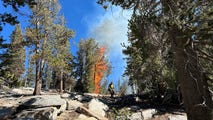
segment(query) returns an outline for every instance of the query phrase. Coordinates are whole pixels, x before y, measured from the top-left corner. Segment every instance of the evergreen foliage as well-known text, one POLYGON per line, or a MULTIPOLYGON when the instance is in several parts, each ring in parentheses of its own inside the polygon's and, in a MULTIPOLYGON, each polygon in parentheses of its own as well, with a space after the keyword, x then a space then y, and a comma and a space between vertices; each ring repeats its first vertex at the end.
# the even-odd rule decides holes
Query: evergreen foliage
POLYGON ((54 34, 55 32, 54 38, 52 42, 51 51, 52 49, 52 55, 48 56, 48 58, 49 64, 54 68, 52 69, 57 69, 57 71, 60 71, 60 92, 64 91, 63 90, 63 81, 65 82, 63 77, 66 76, 72 77, 68 75, 71 71, 70 64, 72 60, 72 56, 70 50, 70 44, 69 39, 73 37, 74 36, 74 32, 65 27, 65 21, 63 16, 61 16, 59 23, 54 25, 53 28, 54 34))
POLYGON ((100 75, 101 73, 101 78, 99 79, 102 79, 109 74, 110 70, 110 68, 107 60, 104 56, 104 55, 105 54, 100 52, 100 47, 99 47, 97 42, 93 39, 88 39, 86 40, 80 40, 79 45, 79 49, 77 52, 77 56, 74 61, 75 61, 75 77, 77 81, 75 86, 75 90, 79 92, 97 92, 95 91, 98 87, 98 89, 101 89, 99 85, 100 85, 101 82, 99 81, 100 83, 94 83, 97 81, 95 81, 97 77, 96 75, 100 75))
MULTIPOLYGON (((63 75, 67 70, 69 64, 71 60, 71 55, 70 51, 69 40, 74 34, 74 32, 65 27, 65 25, 64 18, 59 14, 60 8, 60 6, 57 0, 47 0, 45 1, 37 1, 36 5, 30 7, 32 11, 32 17, 30 21, 31 25, 26 29, 27 44, 28 42, 32 52, 32 59, 35 63, 35 87, 34 94, 36 95, 40 94, 41 84, 42 79, 44 78, 45 68, 46 67, 51 66, 51 67, 53 71, 52 72, 57 69, 60 73, 61 79, 62 81, 63 75)), ((60 91, 62 91, 62 87, 60 87, 60 91)))
MULTIPOLYGON (((16 79, 17 82, 18 73, 17 76, 15 76, 8 71, 8 65, 11 64, 12 64, 10 59, 11 55, 8 50, 7 47, 8 49, 10 45, 3 42, 5 41, 1 35, 0 37, 0 47, 1 51, 0 60, 0 74, 1 78, 0 83, 3 84, 10 86, 12 85, 16 86, 16 84, 12 84, 11 79, 16 79)), ((31 5, 36 4, 34 0, 3 0, 2 3, 4 8, 8 8, 6 7, 11 6, 15 11, 19 11, 19 8, 24 6, 28 4, 31 5)), ((3 29, 3 26, 8 23, 8 24, 13 25, 17 24, 18 23, 17 16, 15 16, 11 13, 9 13, 1 11, 0 14, 0 33, 3 29)), ((21 71, 23 70, 19 70, 20 73, 19 74, 23 73, 21 71)))
POLYGON ((10 58, 11 62, 11 63, 8 67, 9 71, 13 74, 14 74, 15 78, 19 79, 21 76, 21 74, 23 74, 25 70, 25 61, 26 57, 24 45, 24 37, 23 37, 20 25, 17 25, 11 36, 11 41, 10 48, 8 49, 11 56, 10 58))
POLYGON ((212 99, 209 87, 212 83, 210 80, 212 71, 210 67, 212 62, 212 37, 213 17, 212 1, 187 0, 183 1, 179 0, 174 1, 168 0, 154 0, 150 1, 140 0, 99 0, 98 3, 104 6, 111 4, 118 5, 125 9, 133 9, 133 14, 131 19, 129 22, 129 36, 130 46, 126 46, 124 53, 130 55, 128 59, 128 68, 126 73, 130 78, 130 82, 140 85, 145 80, 149 79, 148 83, 152 83, 157 80, 160 81, 166 81, 169 86, 172 81, 173 80, 177 80, 180 85, 180 89, 183 96, 184 105, 186 109, 188 120, 212 120, 212 99), (140 63, 141 67, 134 72, 140 71, 138 75, 130 70, 134 71, 136 63, 140 63), (173 72, 167 72, 171 70, 173 72), (144 74, 146 76, 144 80, 144 74))
POLYGON ((77 78, 77 82, 75 88, 76 91, 83 92, 93 92, 95 88, 94 84, 93 73, 93 66, 96 62, 98 57, 96 53, 98 49, 98 45, 95 41, 94 39, 89 39, 87 40, 80 40, 79 45, 79 49, 77 53, 76 62, 76 69, 75 73, 76 73, 75 77, 77 78))
POLYGON ((17 25, 15 29, 12 33, 10 37, 11 39, 11 43, 6 45, 5 50, 2 55, 3 55, 1 60, 1 73, 2 79, 6 79, 4 81, 6 82, 9 87, 16 87, 21 85, 21 75, 24 73, 25 69, 25 58, 26 58, 24 46, 24 40, 20 26, 21 25, 17 25))

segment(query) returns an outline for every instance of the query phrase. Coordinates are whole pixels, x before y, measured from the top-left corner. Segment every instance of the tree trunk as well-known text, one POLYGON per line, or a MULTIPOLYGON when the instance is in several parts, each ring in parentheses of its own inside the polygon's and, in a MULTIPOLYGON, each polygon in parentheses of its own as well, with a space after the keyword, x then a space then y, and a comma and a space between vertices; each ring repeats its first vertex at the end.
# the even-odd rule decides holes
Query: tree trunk
POLYGON ((27 87, 27 78, 28 80, 27 74, 24 82, 24 87, 27 87))
POLYGON ((34 90, 33 95, 40 95, 41 93, 41 81, 39 75, 39 60, 36 60, 36 75, 35 82, 35 86, 34 90))
POLYGON ((63 93, 63 71, 61 71, 60 78, 60 93, 63 93))
POLYGON ((37 61, 36 64, 36 82, 35 89, 33 95, 40 95, 41 93, 42 79, 43 72, 44 66, 44 61, 45 63, 44 59, 41 58, 40 63, 37 61))
MULTIPOLYGON (((39 74, 39 78, 41 83, 40 84, 42 88, 42 79, 44 67, 45 60, 42 58, 44 57, 41 57, 40 64, 39 74)), ((41 55, 43 56, 43 54, 41 55)))
POLYGON ((193 48, 186 38, 182 38, 179 36, 183 36, 183 34, 178 28, 174 27, 170 30, 169 36, 170 34, 170 40, 172 40, 172 47, 174 50, 175 62, 177 70, 178 79, 180 84, 180 87, 183 98, 184 104, 187 114, 187 116, 188 120, 212 120, 212 101, 210 93, 208 89, 208 84, 206 79, 204 76, 202 68, 198 60, 197 54, 193 49, 193 48))
MULTIPOLYGON (((36 75, 35 82, 35 86, 34 90, 33 95, 40 95, 41 93, 41 81, 39 75, 39 60, 37 57, 35 61, 36 69, 36 75)), ((39 25, 39 21, 40 20, 36 19, 36 29, 37 33, 36 31, 37 37, 38 41, 39 40, 38 31, 39 25)), ((34 54, 38 55, 39 51, 39 44, 36 44, 36 48, 35 49, 36 53, 34 54)))

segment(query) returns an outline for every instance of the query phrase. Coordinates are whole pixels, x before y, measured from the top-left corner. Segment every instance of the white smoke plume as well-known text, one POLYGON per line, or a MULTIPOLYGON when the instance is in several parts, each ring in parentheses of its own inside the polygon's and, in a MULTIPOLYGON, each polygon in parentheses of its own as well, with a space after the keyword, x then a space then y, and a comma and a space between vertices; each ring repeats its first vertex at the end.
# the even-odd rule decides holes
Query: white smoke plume
POLYGON ((107 10, 105 14, 98 16, 96 20, 95 18, 95 21, 92 21, 93 24, 90 23, 89 30, 89 36, 92 36, 101 46, 104 45, 106 46, 107 50, 107 55, 109 59, 112 64, 113 69, 112 70, 112 76, 117 76, 115 77, 110 78, 115 80, 112 81, 116 81, 115 79, 119 80, 122 74, 123 74, 126 63, 123 58, 125 58, 125 57, 122 53, 122 49, 124 49, 121 45, 121 43, 129 44, 127 42, 128 20, 130 19, 131 15, 132 12, 123 10, 122 9, 117 7, 118 8, 112 8, 107 10))

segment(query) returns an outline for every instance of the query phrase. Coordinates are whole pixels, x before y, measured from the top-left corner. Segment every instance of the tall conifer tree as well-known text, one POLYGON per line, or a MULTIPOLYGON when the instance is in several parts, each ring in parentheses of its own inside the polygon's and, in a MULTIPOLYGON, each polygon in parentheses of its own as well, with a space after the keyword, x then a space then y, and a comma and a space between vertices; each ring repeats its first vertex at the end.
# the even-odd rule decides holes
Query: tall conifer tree
POLYGON ((11 42, 9 50, 11 56, 10 60, 11 58, 11 63, 8 67, 10 72, 16 76, 14 77, 18 79, 22 76, 20 75, 23 74, 25 70, 25 59, 26 57, 24 45, 24 37, 23 37, 21 29, 20 24, 16 26, 14 31, 13 32, 10 37, 11 37, 11 42))
POLYGON ((146 36, 148 40, 152 41, 154 40, 160 44, 167 45, 171 46, 171 51, 177 72, 177 76, 180 86, 181 92, 183 97, 184 105, 185 106, 188 120, 213 120, 213 114, 212 110, 213 106, 211 94, 209 90, 209 86, 208 82, 209 78, 203 69, 206 67, 199 63, 201 56, 212 59, 211 53, 206 54, 199 50, 201 46, 206 48, 207 46, 205 44, 212 46, 212 35, 213 37, 212 29, 213 25, 212 23, 213 19, 212 15, 213 9, 212 10, 213 1, 185 0, 186 1, 178 0, 174 1, 170 0, 153 0, 149 1, 143 0, 99 0, 98 3, 105 5, 111 3, 115 5, 118 5, 125 9, 129 9, 133 8, 133 17, 136 17, 142 23, 134 32, 141 36, 146 36), (144 35, 139 33, 145 28, 144 35), (156 39, 156 35, 160 35, 161 39, 156 39), (165 40, 161 42, 162 39, 165 40))
POLYGON ((78 80, 75 87, 76 90, 82 92, 92 92, 99 93, 100 91, 100 85, 102 78, 108 75, 110 70, 109 71, 109 66, 108 62, 105 57, 105 47, 101 48, 99 48, 98 43, 93 39, 89 39, 87 40, 80 40, 79 47, 79 51, 77 52, 76 65, 76 79, 78 80))
POLYGON ((98 49, 98 45, 95 41, 94 39, 89 39, 87 40, 80 40, 79 47, 79 51, 77 52, 77 56, 76 63, 77 61, 76 70, 76 77, 78 80, 75 87, 77 91, 84 92, 93 92, 95 88, 94 81, 93 70, 93 66, 96 62, 98 57, 97 54, 95 54, 98 49))
POLYGON ((30 48, 32 49, 32 60, 36 61, 35 62, 35 84, 34 95, 39 95, 41 91, 41 83, 44 71, 44 69, 47 57, 51 54, 51 51, 49 45, 48 45, 52 39, 52 37, 54 34, 52 32, 52 27, 54 23, 54 20, 56 16, 58 11, 60 8, 57 0, 44 0, 46 1, 41 0, 37 0, 36 2, 37 4, 30 7, 32 11, 32 17, 30 21, 30 25, 26 30, 26 34, 27 40, 31 46, 30 48))
POLYGON ((50 65, 54 68, 52 69, 56 69, 60 75, 60 93, 62 93, 64 88, 63 87, 64 80, 63 80, 66 75, 70 72, 69 67, 70 67, 69 64, 70 64, 72 60, 72 56, 70 50, 70 44, 69 39, 73 37, 75 32, 65 27, 65 20, 63 16, 59 16, 58 21, 59 19, 58 24, 55 24, 53 28, 53 30, 55 34, 53 39, 52 46, 50 46, 52 50, 52 55, 48 57, 49 59, 48 58, 50 65))
POLYGON ((62 77, 65 70, 65 68, 68 62, 64 62, 71 54, 72 53, 68 52, 70 50, 69 41, 70 37, 73 37, 74 33, 73 31, 65 27, 65 25, 64 18, 59 15, 60 7, 58 0, 37 0, 36 5, 32 6, 30 6, 32 11, 32 17, 30 21, 31 25, 26 29, 26 33, 27 39, 31 46, 32 50, 32 58, 35 62, 35 80, 35 86, 34 95, 36 95, 40 94, 41 86, 41 82, 44 77, 45 71, 45 66, 48 67, 46 66, 52 67, 52 70, 58 70, 55 72, 60 72, 62 77), (62 69, 56 69, 53 67, 59 67, 62 69), (58 64, 60 63, 61 65, 58 64))

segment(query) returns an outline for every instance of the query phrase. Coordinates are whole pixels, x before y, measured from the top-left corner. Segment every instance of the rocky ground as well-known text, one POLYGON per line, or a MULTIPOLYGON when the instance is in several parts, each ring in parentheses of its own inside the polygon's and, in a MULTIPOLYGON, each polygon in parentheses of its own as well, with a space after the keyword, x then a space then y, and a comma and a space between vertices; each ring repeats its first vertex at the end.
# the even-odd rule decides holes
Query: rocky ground
POLYGON ((12 90, 4 88, 0 90, 0 119, 3 120, 49 120, 109 120, 156 120, 187 120, 186 115, 180 107, 175 105, 171 106, 159 105, 153 103, 147 100, 140 96, 130 95, 119 97, 111 98, 108 96, 86 93, 85 94, 73 93, 69 93, 59 94, 55 91, 43 91, 42 95, 36 96, 31 95, 34 89, 30 88, 12 89, 12 90))

